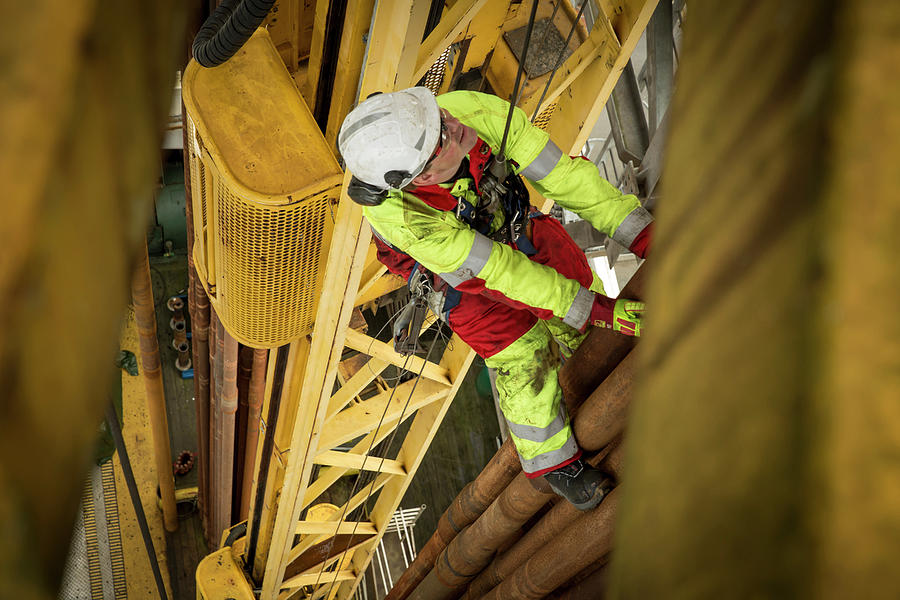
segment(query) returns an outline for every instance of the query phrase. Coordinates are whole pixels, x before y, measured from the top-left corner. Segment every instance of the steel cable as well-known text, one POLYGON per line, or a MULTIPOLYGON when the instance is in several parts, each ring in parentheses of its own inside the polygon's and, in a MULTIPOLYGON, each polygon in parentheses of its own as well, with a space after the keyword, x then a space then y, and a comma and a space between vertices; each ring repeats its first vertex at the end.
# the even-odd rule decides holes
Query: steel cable
POLYGON ((555 74, 562 63, 565 55, 565 50, 567 49, 578 23, 581 18, 589 0, 583 0, 580 8, 573 22, 569 32, 557 58, 555 65, 536 105, 534 113, 531 118, 532 124, 539 113, 541 105, 548 91, 555 74))

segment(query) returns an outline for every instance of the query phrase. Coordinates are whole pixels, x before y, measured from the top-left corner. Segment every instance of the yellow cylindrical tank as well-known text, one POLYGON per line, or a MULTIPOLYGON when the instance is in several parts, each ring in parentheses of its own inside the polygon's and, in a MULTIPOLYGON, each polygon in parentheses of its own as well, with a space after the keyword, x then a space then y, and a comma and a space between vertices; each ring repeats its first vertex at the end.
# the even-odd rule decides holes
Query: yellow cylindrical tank
POLYGON ((258 348, 272 348, 296 339, 312 331, 343 173, 266 31, 260 28, 230 61, 208 70, 192 60, 183 76, 183 97, 186 108, 194 222, 194 261, 210 300, 229 333, 241 343, 258 348))

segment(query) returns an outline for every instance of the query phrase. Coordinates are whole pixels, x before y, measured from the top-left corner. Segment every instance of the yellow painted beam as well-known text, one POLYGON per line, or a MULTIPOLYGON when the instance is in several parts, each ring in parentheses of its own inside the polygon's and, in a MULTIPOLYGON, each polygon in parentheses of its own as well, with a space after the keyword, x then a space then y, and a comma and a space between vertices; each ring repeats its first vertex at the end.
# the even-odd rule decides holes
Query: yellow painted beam
POLYGON ((329 450, 317 455, 313 461, 317 464, 327 466, 335 466, 355 470, 366 470, 397 475, 405 475, 406 471, 401 463, 397 461, 373 456, 364 456, 352 454, 346 452, 329 450))
MULTIPOLYGON (((597 59, 607 60, 611 63, 620 54, 621 46, 609 20, 602 17, 597 20, 588 38, 578 48, 559 68, 554 76, 550 87, 541 105, 539 112, 547 108, 566 89, 597 59)), ((533 114, 536 104, 540 97, 540 93, 535 93, 519 104, 529 117, 533 114)), ((547 82, 542 82, 539 88, 542 92, 547 82)))
POLYGON ((613 88, 639 40, 657 4, 657 0, 621 0, 614 2, 603 2, 605 15, 613 17, 610 21, 620 40, 620 51, 612 60, 603 53, 594 60, 559 98, 558 104, 548 128, 551 137, 566 153, 578 155, 587 140, 591 129, 599 117, 613 88))
MULTIPOLYGON (((385 474, 381 474, 370 484, 363 489, 355 493, 349 501, 343 505, 329 518, 329 522, 336 522, 342 515, 347 514, 354 510, 364 503, 369 498, 369 494, 373 495, 384 487, 389 480, 395 477, 385 474)), ((291 550, 289 557, 289 562, 294 560, 314 545, 326 539, 331 534, 327 534, 323 536, 318 536, 312 535, 305 538, 291 550)))
POLYGON ((420 80, 449 45, 458 39, 486 4, 488 0, 458 0, 441 20, 437 26, 422 43, 419 49, 414 73, 411 79, 414 83, 420 80))
MULTIPOLYGON (((335 467, 328 467, 320 470, 317 479, 308 485, 301 507, 305 508, 309 506, 332 485, 349 472, 350 469, 335 467)), ((348 453, 360 455, 364 454, 373 446, 372 439, 375 439, 374 446, 388 437, 398 423, 397 421, 386 421, 383 426, 377 433, 373 432, 365 436, 348 453)), ((404 416, 405 421, 408 416, 404 416)))
POLYGON ((403 278, 395 274, 387 272, 383 272, 381 276, 374 280, 363 290, 362 287, 360 292, 355 301, 355 306, 362 306, 378 298, 405 286, 406 282, 403 278))
POLYGON ((420 76, 416 77, 418 52, 421 44, 430 8, 430 2, 414 2, 407 16, 407 32, 401 52, 394 58, 396 67, 396 88, 401 89, 416 84, 420 76))
POLYGON ((338 523, 334 521, 299 521, 295 528, 295 533, 299 535, 320 535, 359 534, 363 535, 376 533, 374 524, 370 522, 342 522, 338 523))
POLYGON ((422 376, 447 386, 452 385, 446 368, 417 356, 404 357, 395 351, 391 345, 354 330, 349 330, 346 336, 345 343, 347 347, 380 359, 415 373, 421 372, 422 376))
POLYGON ((388 366, 389 362, 376 358, 372 358, 356 373, 346 382, 342 386, 331 398, 329 402, 326 417, 326 421, 332 418, 348 404, 388 366))
POLYGON ((411 415, 420 408, 447 396, 450 387, 422 378, 418 378, 403 383, 372 398, 347 408, 328 422, 320 435, 319 448, 330 449, 376 429, 380 423, 384 428, 384 422, 399 419, 402 413, 411 415))
POLYGON ((369 27, 375 0, 349 0, 345 16, 336 72, 331 96, 328 120, 324 136, 331 146, 335 145, 340 126, 344 118, 357 101, 357 89, 365 53, 366 39, 365 35, 369 27))
POLYGON ((356 573, 351 570, 344 570, 336 572, 327 572, 320 574, 318 572, 310 574, 301 574, 284 581, 282 585, 282 589, 293 589, 318 583, 338 581, 352 580, 356 578, 356 573))

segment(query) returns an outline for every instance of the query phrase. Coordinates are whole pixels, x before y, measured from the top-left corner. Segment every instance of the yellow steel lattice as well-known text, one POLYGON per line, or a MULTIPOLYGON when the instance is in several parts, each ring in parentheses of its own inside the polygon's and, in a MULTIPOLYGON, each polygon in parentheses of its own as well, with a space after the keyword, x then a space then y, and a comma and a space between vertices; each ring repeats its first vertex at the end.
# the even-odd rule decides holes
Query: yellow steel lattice
POLYGON ((430 90, 434 94, 438 94, 441 88, 452 47, 448 47, 438 58, 427 72, 423 78, 422 85, 430 90))
POLYGON ((534 125, 542 130, 546 130, 558 103, 555 101, 550 104, 541 112, 538 115, 534 122, 534 125))

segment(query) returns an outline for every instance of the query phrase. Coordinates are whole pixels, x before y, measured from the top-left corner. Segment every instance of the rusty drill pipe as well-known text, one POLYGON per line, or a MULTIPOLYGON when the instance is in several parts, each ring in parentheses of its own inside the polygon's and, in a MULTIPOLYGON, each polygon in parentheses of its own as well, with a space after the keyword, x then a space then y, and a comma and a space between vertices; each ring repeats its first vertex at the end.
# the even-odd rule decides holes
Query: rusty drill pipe
POLYGON ((254 349, 248 398, 248 421, 246 433, 241 501, 238 521, 248 519, 251 492, 260 428, 261 408, 264 400, 268 351, 264 349, 254 349))
POLYGON ((211 315, 211 346, 213 350, 211 357, 212 370, 211 377, 210 428, 210 483, 211 537, 216 547, 223 528, 222 503, 222 455, 223 447, 222 410, 221 406, 224 374, 224 327, 213 309, 211 315))
MULTIPOLYGON (((498 554, 490 564, 471 583, 463 596, 463 600, 476 600, 498 585, 518 568, 522 564, 563 531, 576 519, 583 514, 570 503, 565 501, 559 501, 509 549, 498 554)), ((587 462, 617 477, 620 463, 620 445, 617 439, 601 452, 590 458, 587 462), (611 472, 614 468, 617 472, 611 472)))
POLYGON ((178 354, 175 365, 176 369, 183 372, 191 368, 191 362, 190 347, 186 340, 182 342, 175 348, 178 354))
POLYGON ((150 418, 155 460, 162 504, 165 529, 173 533, 177 528, 177 516, 174 491, 174 480, 163 383, 161 371, 156 319, 148 255, 145 240, 132 279, 132 291, 136 323, 139 337, 141 362, 147 399, 148 412, 150 418))
POLYGON ((547 596, 545 600, 601 600, 606 597, 609 579, 609 573, 606 562, 602 561, 589 567, 566 586, 547 596))
POLYGON ((222 394, 220 402, 222 414, 221 422, 222 432, 221 478, 220 483, 222 487, 219 491, 221 500, 221 509, 220 518, 223 524, 222 531, 233 524, 232 512, 234 487, 233 471, 234 472, 235 427, 238 404, 237 376, 238 366, 238 342, 222 327, 223 369, 222 394))
MULTIPOLYGON (((629 352, 575 414, 573 420, 573 428, 580 447, 588 451, 599 450, 614 440, 624 429, 631 392, 634 368, 634 353, 629 352)), ((558 504, 509 551, 497 557, 472 583, 466 597, 479 598, 491 588, 497 585, 525 560, 546 543, 578 516, 578 512, 570 503, 563 502, 558 504)))
POLYGON ((420 600, 447 600, 458 597, 466 586, 489 564, 499 546, 521 531, 521 527, 543 507, 554 495, 547 486, 547 491, 539 491, 524 474, 520 473, 475 522, 457 535, 437 560, 434 568, 412 594, 412 598, 420 600))
POLYGON ((580 447, 589 451, 597 451, 604 447, 624 430, 632 393, 632 385, 635 369, 635 353, 631 351, 596 389, 581 407, 573 421, 573 431, 580 447))
POLYGON ((464 527, 474 522, 521 471, 521 463, 512 441, 508 439, 495 454, 475 480, 467 484, 444 512, 439 520, 436 530, 420 551, 415 559, 397 581, 384 600, 405 600, 415 588, 419 585, 432 569, 438 556, 464 527))
POLYGON ((236 416, 234 454, 233 485, 234 491, 232 501, 232 515, 236 523, 242 520, 240 516, 243 493, 244 470, 246 447, 246 440, 249 412, 249 389, 252 370, 253 348, 239 344, 238 353, 237 387, 238 405, 236 416))
POLYGON ((199 468, 199 497, 204 535, 210 540, 210 489, 209 485, 210 473, 209 423, 210 401, 210 353, 209 338, 210 308, 209 299, 200 281, 195 269, 191 267, 190 272, 193 278, 194 302, 194 309, 191 313, 192 335, 192 361, 194 369, 194 378, 196 425, 198 434, 199 468))
MULTIPOLYGON (((198 492, 202 526, 205 539, 210 540, 209 503, 209 318, 209 299, 199 279, 194 262, 193 252, 194 238, 192 193, 189 156, 185 150, 183 158, 185 189, 185 206, 187 237, 188 283, 188 308, 192 332, 192 363, 194 370, 194 391, 197 438, 198 492)), ((183 149, 189 148, 187 137, 187 128, 183 128, 183 149)), ((182 115, 186 113, 182 106, 182 115)))
POLYGON ((602 559, 611 550, 614 518, 620 491, 616 487, 598 507, 584 513, 574 521, 560 534, 542 548, 499 585, 483 596, 483 600, 538 600, 546 596, 592 564, 602 559))
MULTIPOLYGON (((637 340, 632 337, 619 334, 609 329, 593 328, 577 350, 571 360, 568 360, 560 371, 559 382, 567 403, 567 407, 571 411, 591 395, 594 391, 633 348, 637 340), (583 365, 591 367, 586 369, 583 365)), ((643 294, 646 266, 641 266, 620 294, 622 298, 642 299, 643 294)))

